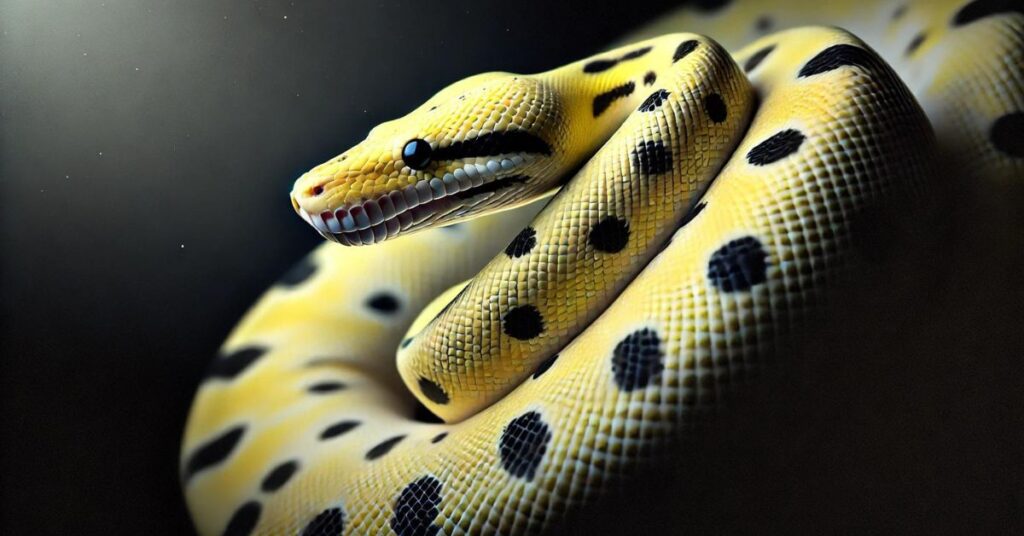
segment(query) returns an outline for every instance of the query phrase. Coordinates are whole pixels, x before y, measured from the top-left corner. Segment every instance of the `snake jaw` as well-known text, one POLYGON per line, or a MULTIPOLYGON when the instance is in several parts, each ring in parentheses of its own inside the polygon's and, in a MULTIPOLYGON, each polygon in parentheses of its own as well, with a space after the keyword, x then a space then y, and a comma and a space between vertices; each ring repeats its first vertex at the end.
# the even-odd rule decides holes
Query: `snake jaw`
POLYGON ((313 227, 326 239, 345 245, 371 245, 412 231, 445 223, 454 223, 455 219, 484 204, 491 206, 511 197, 500 192, 503 188, 527 182, 528 177, 517 171, 535 160, 535 156, 528 154, 511 154, 464 163, 439 177, 429 176, 405 187, 361 202, 347 203, 340 207, 313 213, 308 211, 293 198, 293 206, 300 217, 313 227))

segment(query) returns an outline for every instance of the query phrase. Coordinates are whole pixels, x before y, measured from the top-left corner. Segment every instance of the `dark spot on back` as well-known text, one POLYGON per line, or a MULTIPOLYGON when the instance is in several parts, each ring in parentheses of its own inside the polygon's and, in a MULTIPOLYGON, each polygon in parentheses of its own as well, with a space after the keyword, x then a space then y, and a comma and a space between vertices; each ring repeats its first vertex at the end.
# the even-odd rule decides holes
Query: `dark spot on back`
POLYGON ((765 33, 769 31, 773 28, 774 24, 773 20, 769 16, 765 15, 758 18, 755 22, 755 29, 761 33, 765 33))
POLYGON ((198 447, 189 458, 185 465, 183 479, 186 483, 194 474, 224 461, 229 457, 242 438, 246 429, 245 425, 238 425, 227 430, 198 447))
POLYGON ((266 348, 260 347, 245 347, 236 350, 224 356, 219 356, 212 361, 206 372, 206 379, 214 379, 229 380, 238 376, 266 352, 266 348))
POLYGON ((404 435, 399 435, 388 439, 375 446, 368 451, 365 456, 366 460, 371 461, 377 459, 386 454, 391 450, 402 440, 407 436, 404 435))
POLYGON ((856 46, 845 44, 838 44, 827 48, 808 61, 800 71, 798 76, 803 78, 831 71, 844 66, 856 66, 867 69, 878 65, 880 60, 864 49, 856 46))
POLYGON ((449 403, 449 397, 439 385, 429 379, 421 377, 418 382, 421 391, 425 397, 435 403, 443 405, 449 403))
POLYGON ((763 141, 749 151, 747 155, 747 160, 751 165, 760 166, 771 164, 784 158, 796 152, 806 138, 801 132, 793 129, 788 129, 777 133, 763 141))
POLYGON ((672 169, 673 163, 671 154, 662 141, 646 141, 639 143, 632 153, 632 163, 642 175, 656 175, 666 173, 672 169))
POLYGON ((319 437, 322 440, 326 440, 334 438, 346 433, 357 427, 360 423, 359 421, 345 420, 330 425, 322 431, 319 437))
POLYGON ((611 89, 594 97, 592 104, 592 113, 595 118, 599 116, 616 100, 631 95, 636 85, 631 81, 611 89))
POLYGON ((261 484, 261 489, 265 492, 270 493, 275 492, 285 485, 291 478, 299 468, 299 463, 295 460, 290 460, 280 464, 270 471, 264 478, 261 484))
POLYGON ((623 219, 612 216, 607 216, 594 225, 591 229, 588 235, 588 243, 597 251, 608 253, 616 253, 622 250, 628 242, 630 232, 628 222, 623 219))
POLYGON ((910 56, 922 45, 926 38, 926 33, 922 32, 914 37, 908 45, 905 51, 905 56, 910 56))
POLYGON ((514 476, 528 480, 532 480, 543 459, 548 444, 552 438, 551 431, 538 412, 530 411, 512 420, 504 429, 499 442, 499 452, 501 463, 504 469, 514 476))
POLYGON ((715 93, 711 93, 704 98, 704 108, 709 118, 715 123, 721 123, 727 119, 727 108, 725 102, 719 94, 715 93))
POLYGON ((729 242, 714 252, 709 259, 707 275, 708 279, 713 286, 724 292, 745 291, 767 280, 767 254, 760 241, 750 235, 729 242))
POLYGON ((613 351, 611 363, 614 381, 621 390, 628 392, 646 387, 651 383, 652 379, 664 369, 662 361, 663 354, 660 347, 661 341, 656 331, 648 328, 643 328, 628 335, 617 344, 613 351))
POLYGON ((648 86, 652 85, 656 81, 657 77, 656 73, 652 71, 648 71, 645 75, 643 79, 643 83, 648 86))
POLYGON ((369 297, 366 302, 366 306, 380 313, 387 314, 395 313, 399 308, 399 301, 391 292, 381 291, 369 297))
POLYGON ((259 502, 253 501, 249 501, 237 509, 230 519, 223 533, 224 536, 246 536, 250 534, 258 522, 262 507, 259 502))
POLYGON ((664 89, 659 89, 648 96, 638 109, 640 112, 652 112, 661 106, 667 99, 670 93, 664 89))
POLYGON ((542 315, 535 305, 522 305, 524 306, 515 307, 508 311, 502 320, 503 332, 507 335, 519 340, 528 340, 537 337, 543 332, 544 326, 542 315))
POLYGON ((431 443, 435 444, 438 443, 446 438, 448 434, 448 432, 442 432, 431 439, 431 443))
POLYGON ((1024 158, 1024 112, 1018 111, 1003 116, 996 120, 990 131, 990 138, 994 146, 1000 151, 1009 156, 1019 158, 1024 158))
POLYGON ((505 254, 511 258, 516 258, 524 256, 530 252, 536 244, 536 231, 531 227, 526 227, 517 235, 505 249, 505 254))
POLYGON ((953 22, 954 26, 962 26, 993 15, 1013 13, 1024 14, 1024 4, 1019 0, 974 0, 963 7, 958 11, 954 17, 953 22))
POLYGON ((750 72, 757 68, 766 57, 775 49, 776 45, 773 44, 763 48, 749 57, 744 65, 745 72, 750 72))
POLYGON ((673 55, 673 63, 677 62, 685 57, 698 48, 699 42, 695 40, 689 40, 678 45, 673 55))
POLYGON ((339 536, 343 533, 345 521, 344 511, 338 507, 333 507, 324 510, 311 520, 303 529, 299 536, 339 536))
POLYGON ((394 512, 389 524, 397 536, 422 536, 438 534, 442 528, 432 523, 438 515, 443 486, 439 480, 431 475, 420 478, 406 486, 400 493, 395 501, 394 512))
POLYGON ((308 392, 315 394, 324 394, 331 393, 345 389, 347 387, 344 383, 336 381, 327 381, 321 382, 312 385, 308 388, 308 392))

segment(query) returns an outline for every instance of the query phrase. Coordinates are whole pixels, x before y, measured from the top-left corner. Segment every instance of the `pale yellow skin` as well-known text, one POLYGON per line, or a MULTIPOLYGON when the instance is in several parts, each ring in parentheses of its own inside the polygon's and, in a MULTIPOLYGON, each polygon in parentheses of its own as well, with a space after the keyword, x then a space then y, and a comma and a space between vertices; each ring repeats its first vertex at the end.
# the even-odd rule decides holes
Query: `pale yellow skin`
MULTIPOLYGON (((565 173, 594 158, 536 219, 543 202, 362 248, 326 244, 310 255, 315 271, 299 283, 271 288, 224 343, 224 355, 259 346, 254 361, 235 368, 218 365, 199 389, 182 445, 183 488, 196 525, 203 534, 388 533, 532 533, 553 527, 568 510, 582 509, 645 454, 671 452, 672 437, 733 388, 798 329, 831 284, 857 264, 859 231, 893 208, 912 219, 941 162, 945 173, 994 184, 1024 178, 1024 159, 992 143, 991 127, 999 117, 1024 110, 1024 15, 1000 13, 951 29, 950 21, 966 1, 914 2, 893 22, 894 3, 782 1, 757 9, 739 1, 712 16, 686 11, 668 16, 644 36, 693 28, 732 49, 757 37, 756 20, 769 13, 776 28, 812 23, 838 24, 861 36, 891 62, 913 97, 885 65, 873 60, 797 76, 818 54, 834 45, 866 46, 857 37, 835 28, 801 28, 762 37, 732 54, 741 67, 765 47, 775 47, 749 74, 732 65, 709 38, 679 33, 634 43, 540 75, 483 74, 448 87, 411 115, 375 128, 366 141, 297 181, 292 203, 309 215, 385 194, 424 177, 401 162, 403 143, 417 137, 440 145, 520 124, 547 140, 552 152, 519 168, 532 179, 446 216, 429 216, 409 232, 521 204, 553 188, 565 173), (545 329, 525 349, 496 331, 510 308, 528 302, 544 313, 545 329), (618 252, 598 251, 582 237, 602 218, 579 218, 588 211, 621 216, 631 224, 628 243, 618 252), (638 141, 662 140, 672 147, 670 171, 643 174, 631 152, 638 141), (804 136, 798 146, 772 162, 751 163, 764 141, 791 128, 804 136), (594 118, 593 97, 629 80, 636 89, 594 118), (528 224, 536 230, 534 246, 517 258, 502 250, 528 224), (595 74, 582 71, 594 59, 616 58, 649 45, 651 51, 595 74), (710 121, 704 97, 720 93, 729 110, 723 122, 710 121), (450 422, 443 424, 416 421, 413 396, 450 422), (640 103, 660 88, 670 93, 657 109, 639 113, 640 103), (758 245, 763 256, 723 255, 729 244, 758 245), (440 386, 449 400, 441 404, 422 392, 423 376, 440 386), (470 276, 488 264, 461 299, 434 321, 470 276), (676 63, 671 60, 679 45, 693 39, 699 46, 676 63), (235 429, 243 429, 220 453, 208 446, 235 429), (360 423, 323 440, 324 431, 346 420, 360 423), (461 343, 461 352, 437 352, 437 340, 461 343), (928 36, 909 57, 906 44, 924 29, 928 36), (649 341, 647 360, 623 349, 649 341), (397 307, 367 306, 385 291, 397 307), (745 269, 739 279, 717 278, 723 268, 745 269), (658 75, 651 86, 640 81, 650 70, 658 75), (289 461, 296 469, 267 476, 289 461), (346 388, 309 390, 337 381, 346 388), (378 445, 402 435, 385 453, 378 445), (657 184, 650 197, 637 184, 657 184)), ((448 172, 460 163, 439 163, 448 172)))

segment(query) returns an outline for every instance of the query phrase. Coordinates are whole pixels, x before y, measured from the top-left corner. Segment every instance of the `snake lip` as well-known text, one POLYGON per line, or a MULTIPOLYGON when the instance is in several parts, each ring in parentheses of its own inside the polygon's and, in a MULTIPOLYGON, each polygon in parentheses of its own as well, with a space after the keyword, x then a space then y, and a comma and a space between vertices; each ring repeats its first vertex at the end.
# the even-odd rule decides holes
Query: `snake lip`
POLYGON ((530 156, 514 155, 500 160, 490 159, 484 164, 468 163, 441 177, 432 177, 372 199, 313 214, 303 209, 299 210, 299 215, 326 239, 345 245, 371 245, 417 228, 423 227, 469 205, 473 207, 494 196, 496 192, 506 187, 526 182, 528 177, 521 174, 501 175, 514 169, 528 160, 530 156))

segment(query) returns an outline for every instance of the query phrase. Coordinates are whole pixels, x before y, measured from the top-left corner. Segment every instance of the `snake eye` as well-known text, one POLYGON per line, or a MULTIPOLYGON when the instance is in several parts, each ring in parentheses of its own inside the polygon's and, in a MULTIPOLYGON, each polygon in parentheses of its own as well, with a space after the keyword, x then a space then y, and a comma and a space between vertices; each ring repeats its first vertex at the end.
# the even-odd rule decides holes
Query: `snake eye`
POLYGON ((407 142, 402 152, 403 160, 407 166, 415 170, 421 170, 429 164, 432 151, 430 145, 425 140, 419 139, 414 139, 407 142))

